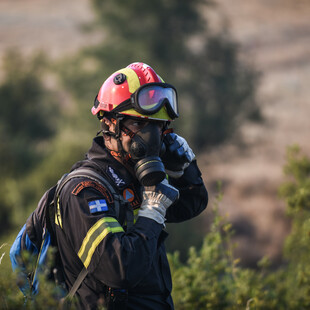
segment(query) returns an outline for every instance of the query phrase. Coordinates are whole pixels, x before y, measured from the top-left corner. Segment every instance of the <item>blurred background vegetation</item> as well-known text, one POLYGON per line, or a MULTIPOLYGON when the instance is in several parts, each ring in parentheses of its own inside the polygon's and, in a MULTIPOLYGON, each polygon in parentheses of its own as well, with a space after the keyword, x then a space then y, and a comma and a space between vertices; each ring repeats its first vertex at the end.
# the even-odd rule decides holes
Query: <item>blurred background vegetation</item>
MULTIPOLYGON (((208 29, 208 22, 202 13, 211 3, 199 0, 191 1, 149 1, 145 3, 138 1, 91 1, 95 17, 93 21, 83 25, 84 30, 90 32, 101 32, 103 39, 95 45, 84 48, 69 57, 55 61, 49 60, 47 55, 41 54, 27 58, 17 51, 8 51, 4 59, 4 78, 0 86, 1 110, 1 162, 6 164, 1 166, 2 189, 4 198, 1 202, 1 218, 6 220, 0 232, 7 232, 9 228, 15 228, 34 207, 41 194, 59 178, 77 160, 84 156, 99 126, 96 118, 91 115, 90 110, 95 96, 104 80, 113 72, 135 61, 140 61, 150 64, 164 79, 177 87, 179 95, 181 117, 173 124, 177 131, 189 141, 196 153, 228 140, 238 131, 238 127, 245 120, 260 120, 260 112, 255 96, 256 70, 246 66, 238 59, 238 46, 223 27, 217 34, 208 29)), ((175 239, 170 245, 174 250, 184 244, 182 233, 179 239, 175 233, 175 239)), ((197 237, 194 233, 192 239, 183 247, 182 253, 197 237)), ((172 230, 178 229, 172 225, 172 230)))
MULTIPOLYGON (((73 163, 83 157, 99 127, 97 120, 90 112, 94 97, 105 79, 114 71, 136 61, 148 63, 169 83, 175 85, 178 90, 181 117, 173 125, 179 133, 187 139, 197 155, 238 137, 242 140, 239 129, 244 122, 259 122, 263 120, 256 94, 259 83, 259 75, 256 69, 241 61, 238 44, 225 26, 213 30, 204 12, 214 5, 213 1, 194 0, 124 1, 118 0, 90 1, 95 18, 83 25, 84 32, 97 34, 97 43, 77 51, 72 55, 55 60, 42 52, 27 57, 17 50, 8 50, 4 58, 0 84, 0 173, 0 247, 0 256, 7 251, 19 229, 46 189, 53 185, 62 174, 68 171, 73 163)), ((284 186, 280 192, 288 202, 288 206, 295 225, 287 246, 287 263, 275 273, 269 272, 267 259, 262 261, 258 272, 240 267, 233 256, 233 249, 229 247, 231 230, 217 213, 213 215, 214 223, 204 241, 200 231, 206 231, 201 217, 183 224, 167 226, 171 235, 167 243, 169 253, 180 251, 170 257, 173 271, 177 309, 238 309, 242 308, 255 309, 300 309, 307 306, 308 300, 301 295, 308 292, 306 261, 309 194, 305 186, 309 180, 308 160, 304 157, 300 163, 296 151, 291 151, 287 171, 295 181, 284 186), (298 296, 297 304, 302 308, 284 307, 290 296, 298 296), (296 295, 297 286, 290 293, 290 286, 296 279, 300 285, 300 293, 296 295), (283 279, 286 271, 290 277, 280 285, 276 279, 283 279), (198 250, 191 250, 187 262, 189 245, 195 245, 198 250), (302 236, 304 243, 295 242, 302 236)), ((13 297, 16 287, 3 279, 11 279, 7 254, 1 265, 1 290, 7 294, 1 296, 8 308, 19 303, 13 297)))

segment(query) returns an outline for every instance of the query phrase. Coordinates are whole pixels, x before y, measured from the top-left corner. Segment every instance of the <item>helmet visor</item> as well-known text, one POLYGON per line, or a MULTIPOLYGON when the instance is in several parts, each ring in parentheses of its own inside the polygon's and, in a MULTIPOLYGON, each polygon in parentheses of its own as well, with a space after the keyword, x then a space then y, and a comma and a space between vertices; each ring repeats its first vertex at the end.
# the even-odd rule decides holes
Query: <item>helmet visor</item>
POLYGON ((137 111, 143 114, 149 115, 153 114, 157 112, 164 106, 165 106, 169 115, 172 119, 177 118, 179 114, 178 112, 177 95, 175 88, 171 85, 164 83, 148 83, 139 88, 131 97, 131 102, 137 111))

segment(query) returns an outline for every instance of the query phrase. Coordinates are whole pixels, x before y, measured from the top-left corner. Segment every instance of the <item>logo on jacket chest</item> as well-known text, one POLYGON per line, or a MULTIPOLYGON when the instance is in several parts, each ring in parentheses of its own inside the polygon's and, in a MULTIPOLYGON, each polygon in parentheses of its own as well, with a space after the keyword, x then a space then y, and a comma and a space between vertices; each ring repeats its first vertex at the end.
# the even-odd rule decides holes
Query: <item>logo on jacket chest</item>
POLYGON ((107 170, 107 173, 114 182, 118 188, 121 188, 125 186, 126 184, 124 180, 120 177, 119 176, 112 167, 108 166, 110 167, 107 167, 106 172, 107 170))
POLYGON ((131 186, 129 187, 124 189, 122 194, 124 199, 128 201, 131 205, 133 209, 139 208, 141 204, 141 200, 139 196, 136 192, 134 188, 131 186))

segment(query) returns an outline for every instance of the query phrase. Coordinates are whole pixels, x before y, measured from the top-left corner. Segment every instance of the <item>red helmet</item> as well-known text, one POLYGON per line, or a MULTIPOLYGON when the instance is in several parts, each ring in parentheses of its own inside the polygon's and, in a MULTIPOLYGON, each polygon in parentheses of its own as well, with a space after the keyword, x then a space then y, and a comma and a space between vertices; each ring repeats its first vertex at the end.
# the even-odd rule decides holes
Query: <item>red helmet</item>
MULTIPOLYGON (((103 83, 95 100, 94 106, 92 108, 92 114, 95 115, 99 113, 100 116, 104 116, 104 112, 110 112, 116 108, 122 103, 128 102, 129 105, 125 106, 125 109, 119 109, 118 113, 137 117, 168 121, 176 117, 171 117, 171 113, 167 113, 167 104, 161 104, 153 114, 151 108, 144 113, 143 107, 142 109, 138 109, 131 106, 129 102, 133 103, 138 96, 133 96, 137 93, 143 93, 138 91, 143 85, 151 83, 151 85, 145 85, 148 86, 157 87, 158 89, 165 90, 165 99, 168 99, 169 105, 168 110, 176 109, 176 116, 177 114, 177 105, 176 92, 173 86, 165 83, 162 79, 149 65, 140 62, 136 62, 129 65, 125 68, 119 70, 114 73, 103 83), (167 96, 168 91, 169 89, 170 92, 167 96), (173 104, 169 103, 173 100, 173 104), (173 105, 173 108, 169 107, 173 105), (172 99, 169 100, 170 96, 172 99)), ((150 103, 148 107, 152 107, 150 103)), ((152 91, 148 89, 149 93, 152 91)))

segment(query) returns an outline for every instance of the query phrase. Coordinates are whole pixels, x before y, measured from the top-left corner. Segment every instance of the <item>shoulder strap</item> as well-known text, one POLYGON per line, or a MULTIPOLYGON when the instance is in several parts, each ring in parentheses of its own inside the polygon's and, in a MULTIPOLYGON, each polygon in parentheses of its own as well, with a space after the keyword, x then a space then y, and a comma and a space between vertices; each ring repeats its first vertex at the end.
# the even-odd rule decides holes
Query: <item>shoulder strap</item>
POLYGON ((80 286, 87 275, 88 274, 88 270, 84 267, 83 268, 79 274, 73 285, 70 290, 68 294, 60 300, 60 305, 59 309, 61 310, 63 309, 67 309, 66 304, 71 302, 76 292, 80 286))
MULTIPOLYGON (((134 224, 134 216, 132 207, 130 203, 121 195, 117 194, 114 195, 114 200, 117 201, 116 211, 119 222, 120 222, 122 226, 126 220, 126 225, 127 229, 133 226, 134 224)), ((83 162, 88 162, 92 168, 96 171, 97 171, 101 172, 99 173, 105 176, 104 181, 107 182, 110 178, 107 174, 105 170, 96 160, 87 159, 83 162)), ((109 189, 111 186, 112 188, 111 192, 117 193, 119 189, 115 189, 115 183, 114 185, 109 182, 107 184, 109 189)))
POLYGON ((90 168, 85 167, 81 167, 63 176, 60 180, 57 187, 55 197, 56 201, 58 199, 60 192, 67 182, 74 178, 82 177, 86 177, 95 181, 107 188, 114 198, 116 215, 118 219, 119 218, 120 212, 121 199, 120 195, 117 195, 115 190, 113 186, 103 177, 92 169, 90 168))
MULTIPOLYGON (((100 183, 100 184, 105 186, 110 192, 113 195, 114 199, 117 218, 118 218, 120 213, 121 199, 120 195, 117 195, 115 190, 106 179, 92 169, 85 167, 81 167, 63 176, 59 181, 56 189, 54 201, 57 201, 61 191, 67 182, 74 178, 82 177, 86 177, 100 183)), ((67 300, 71 300, 87 275, 88 271, 84 266, 74 283, 66 297, 65 296, 61 303, 63 303, 67 300)))

